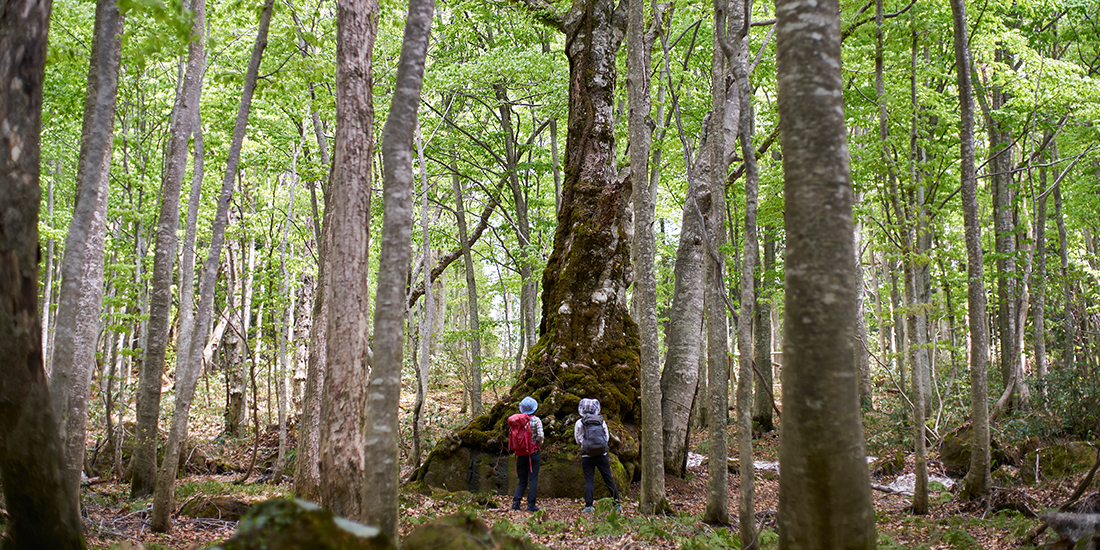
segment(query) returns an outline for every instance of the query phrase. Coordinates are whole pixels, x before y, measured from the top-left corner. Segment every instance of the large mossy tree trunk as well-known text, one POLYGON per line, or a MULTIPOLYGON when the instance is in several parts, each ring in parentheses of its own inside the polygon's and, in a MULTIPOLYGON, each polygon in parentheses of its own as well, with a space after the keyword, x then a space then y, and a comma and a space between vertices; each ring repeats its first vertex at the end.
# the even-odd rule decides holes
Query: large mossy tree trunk
POLYGON ((616 76, 615 58, 625 30, 625 10, 617 10, 614 0, 586 0, 560 19, 541 11, 540 18, 564 31, 570 67, 569 111, 565 176, 553 249, 543 274, 542 315, 537 343, 528 354, 523 371, 510 392, 489 411, 438 444, 412 479, 454 490, 507 492, 510 474, 506 419, 518 410, 518 402, 529 394, 539 402, 537 413, 543 420, 546 434, 539 487, 542 496, 580 496, 584 484, 580 480, 579 450, 572 437, 580 398, 598 398, 612 434, 610 443, 613 468, 621 484, 631 481, 638 461, 637 427, 640 417, 638 328, 628 313, 627 289, 631 282, 630 248, 629 183, 616 174, 613 105, 616 76))

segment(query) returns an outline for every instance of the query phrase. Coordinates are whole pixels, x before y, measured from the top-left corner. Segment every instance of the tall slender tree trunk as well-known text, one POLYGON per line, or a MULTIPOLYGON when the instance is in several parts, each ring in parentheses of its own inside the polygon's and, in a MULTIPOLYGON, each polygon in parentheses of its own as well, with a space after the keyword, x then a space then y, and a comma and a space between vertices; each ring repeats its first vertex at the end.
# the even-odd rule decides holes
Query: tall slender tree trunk
POLYGON ((515 145, 515 136, 511 120, 511 108, 504 84, 498 83, 494 87, 498 99, 505 145, 508 180, 512 193, 516 217, 515 222, 518 242, 521 250, 519 257, 519 272, 522 282, 520 299, 521 319, 524 346, 521 351, 531 349, 538 337, 535 327, 537 320, 537 306, 536 281, 532 276, 530 227, 527 198, 518 178, 519 153, 515 145))
POLYGON ((1072 299, 1072 283, 1069 276, 1067 236, 1062 208, 1062 200, 1060 188, 1060 183, 1054 187, 1055 213, 1059 236, 1059 252, 1063 285, 1063 312, 1065 320, 1064 328, 1065 334, 1065 347, 1063 351, 1063 369, 1070 370, 1076 363, 1075 352, 1076 325, 1072 299))
POLYGON ((481 338, 480 333, 481 329, 478 308, 478 297, 475 268, 468 239, 464 200, 461 180, 456 164, 452 164, 452 185, 455 193, 457 226, 463 254, 467 289, 467 301, 469 305, 468 329, 471 335, 470 390, 470 404, 472 416, 479 416, 483 413, 482 396, 482 376, 481 369, 482 361, 481 338))
POLYGON ((420 322, 420 349, 413 352, 419 354, 419 362, 416 366, 417 378, 417 390, 414 411, 413 423, 414 435, 412 464, 416 467, 420 467, 421 459, 420 435, 423 431, 423 407, 425 403, 430 364, 434 301, 431 280, 431 270, 432 258, 429 227, 429 211, 427 169, 425 164, 424 143, 418 127, 415 138, 420 170, 421 192, 421 238, 424 273, 424 292, 420 322))
MULTIPOLYGON (((1045 378, 1048 373, 1048 364, 1046 356, 1045 318, 1046 304, 1045 299, 1047 270, 1046 255, 1046 231, 1048 190, 1047 189, 1047 169, 1044 163, 1039 172, 1040 178, 1040 193, 1034 197, 1034 242, 1035 266, 1034 275, 1031 283, 1035 290, 1034 308, 1032 316, 1035 364, 1035 373, 1039 379, 1045 378)), ((1043 158, 1049 160, 1053 156, 1045 153, 1043 158)), ((1043 386, 1039 385, 1040 393, 1043 386)), ((1052 137, 1048 132, 1048 137, 1052 137)))
MULTIPOLYGON (((326 190, 332 187, 321 180, 319 184, 325 197, 323 214, 318 211, 317 185, 310 185, 310 196, 313 213, 312 218, 317 246, 317 267, 316 286, 314 290, 305 384, 302 400, 302 412, 298 425, 298 444, 294 478, 295 491, 306 498, 318 500, 320 495, 320 434, 326 359, 327 341, 326 337, 328 309, 325 299, 330 273, 327 260, 331 237, 331 204, 326 190)), ((326 137, 324 133, 319 113, 315 108, 310 114, 322 164, 327 169, 331 169, 326 137)))
POLYGON ((293 158, 287 210, 280 247, 280 268, 281 274, 280 295, 287 297, 279 339, 278 370, 276 377, 279 435, 279 445, 276 463, 272 477, 272 483, 280 484, 286 467, 287 433, 287 375, 294 354, 293 347, 295 327, 294 316, 296 302, 292 279, 287 264, 287 251, 290 228, 293 220, 294 193, 298 178, 296 163, 297 150, 293 158))
POLYGON ((110 166, 121 53, 121 36, 124 20, 114 0, 99 0, 97 4, 85 104, 80 157, 77 178, 77 196, 66 242, 57 320, 51 360, 50 390, 53 412, 65 452, 65 480, 70 494, 79 495, 80 479, 84 464, 85 438, 89 395, 101 318, 104 270, 104 251, 110 166))
POLYGON ((192 133, 201 90, 202 56, 202 39, 189 44, 188 60, 176 101, 170 132, 168 158, 162 186, 160 210, 158 215, 148 333, 136 406, 137 428, 134 456, 135 465, 131 482, 131 496, 136 497, 152 494, 156 481, 156 453, 160 404, 160 390, 168 341, 172 299, 173 267, 178 245, 179 204, 188 151, 188 140, 192 133))
MULTIPOLYGON (((267 0, 264 5, 242 92, 242 97, 238 110, 213 226, 210 246, 203 267, 195 332, 186 355, 186 361, 177 364, 177 385, 173 421, 158 477, 153 503, 152 526, 155 531, 168 531, 171 527, 170 516, 173 506, 175 484, 181 448, 187 440, 188 416, 201 368, 201 352, 205 346, 204 336, 208 333, 212 316, 215 285, 228 218, 228 211, 236 178, 252 97, 256 86, 262 54, 267 44, 267 36, 273 8, 273 0, 267 0)), ((196 0, 195 29, 204 29, 205 6, 202 0, 196 0)), ((255 426, 258 434, 261 427, 255 426)))
MULTIPOLYGON (((725 301, 725 257, 718 247, 726 242, 724 185, 727 171, 725 129, 727 96, 729 89, 725 56, 719 38, 715 36, 712 69, 712 105, 708 146, 712 159, 711 184, 712 192, 710 210, 707 214, 704 239, 706 243, 704 298, 704 311, 706 320, 708 385, 707 399, 710 421, 708 436, 708 476, 706 506, 702 521, 712 524, 723 525, 730 523, 728 505, 728 439, 727 435, 729 378, 730 374, 728 337, 729 333, 727 311, 725 301)), ((728 0, 714 0, 715 26, 725 32, 725 14, 728 7, 728 0)))
POLYGON ((770 273, 775 267, 775 249, 774 230, 765 226, 763 230, 764 249, 762 269, 758 278, 755 295, 756 304, 754 310, 754 353, 756 369, 760 374, 755 380, 752 421, 755 428, 764 433, 775 430, 772 407, 773 379, 772 356, 772 308, 769 300, 772 288, 770 273))
MULTIPOLYGON (((752 87, 748 66, 750 21, 746 18, 751 14, 751 0, 738 0, 730 5, 731 20, 737 40, 732 44, 722 43, 728 57, 739 91, 740 117, 738 134, 745 166, 745 190, 746 202, 742 262, 740 278, 740 305, 737 330, 738 336, 739 369, 736 389, 738 426, 739 463, 745 465, 740 471, 739 525, 742 548, 755 550, 759 548, 756 529, 755 508, 755 475, 751 465, 753 461, 752 436, 754 365, 755 360, 753 330, 754 308, 756 304, 755 287, 755 272, 759 254, 757 231, 757 210, 759 175, 755 150, 752 140, 754 129, 754 109, 751 101, 752 87)), ((757 395, 756 400, 765 400, 765 395, 757 395)))
POLYGON ((875 549, 875 521, 858 398, 855 331, 858 306, 856 302, 852 207, 853 201, 840 69, 839 5, 836 1, 811 2, 782 0, 776 4, 777 70, 779 117, 781 131, 786 205, 785 219, 787 236, 786 295, 782 378, 784 414, 779 453, 782 470, 778 515, 779 547, 787 549, 847 548, 875 549))
MULTIPOLYGON (((380 380, 370 370, 367 320, 369 233, 368 220, 372 158, 374 149, 372 88, 373 48, 378 28, 379 6, 376 0, 352 0, 337 5, 337 128, 333 170, 330 185, 331 201, 326 203, 326 209, 332 209, 330 247, 326 252, 330 279, 326 281, 325 300, 328 306, 324 389, 321 419, 331 419, 322 423, 320 446, 321 502, 337 514, 356 520, 372 520, 362 512, 369 485, 364 476, 367 465, 363 435, 368 377, 373 385, 380 380)), ((404 333, 399 325, 393 331, 400 336, 404 333)))
MULTIPOLYGON (((52 377, 51 366, 52 358, 49 345, 51 330, 50 322, 51 316, 51 308, 54 280, 55 249, 56 245, 55 240, 51 237, 46 240, 46 252, 44 268, 44 281, 42 285, 41 324, 42 350, 44 354, 44 366, 47 377, 52 377)), ((54 188, 60 172, 59 161, 55 160, 50 163, 54 171, 53 177, 47 183, 47 215, 45 225, 52 228, 53 224, 54 200, 54 188)))
POLYGON ((405 297, 406 277, 411 258, 412 203, 411 194, 413 185, 412 158, 413 134, 417 124, 417 110, 420 98, 431 25, 435 7, 433 0, 410 0, 390 111, 384 128, 383 149, 384 212, 375 314, 375 350, 371 383, 367 393, 367 444, 364 455, 368 457, 363 478, 370 491, 363 491, 363 521, 377 526, 392 540, 398 540, 398 486, 400 466, 398 460, 398 420, 403 348, 402 320, 405 314, 405 297))
MULTIPOLYGON (((680 240, 677 249, 674 271, 674 287, 668 322, 667 349, 661 381, 664 463, 665 471, 682 478, 686 475, 688 433, 697 391, 700 387, 703 334, 703 305, 705 248, 700 211, 709 211, 711 195, 709 182, 704 183, 711 169, 710 154, 705 152, 705 141, 701 140, 698 158, 692 167, 682 215, 680 240)), ((702 380, 702 388, 707 387, 702 380)))
POLYGON ((0 474, 9 521, 4 547, 19 549, 81 549, 85 547, 78 505, 78 495, 69 493, 64 478, 64 455, 50 403, 49 391, 42 361, 43 355, 38 305, 38 217, 40 200, 40 146, 42 95, 49 19, 52 3, 10 0, 0 12, 0 82, 6 83, 0 91, 0 118, 6 130, 0 138, 0 232, 0 354, 5 360, 0 363, 0 474))
MULTIPOLYGON (((322 226, 318 234, 318 267, 312 312, 313 322, 309 337, 307 371, 302 406, 298 427, 298 445, 294 481, 295 492, 306 498, 319 501, 321 484, 320 460, 321 418, 324 397, 323 390, 325 386, 327 340, 326 336, 328 309, 325 297, 329 283, 330 272, 327 258, 331 240, 331 202, 326 198, 322 226)), ((311 186, 311 198, 316 209, 316 190, 311 186)), ((326 159, 327 154, 321 156, 326 159)))
POLYGON ((972 434, 970 467, 964 482, 963 495, 972 498, 982 497, 993 488, 990 473, 990 443, 987 395, 988 334, 981 243, 981 234, 978 212, 975 165, 974 120, 974 103, 971 80, 971 65, 967 34, 967 20, 964 0, 951 0, 954 43, 960 106, 960 181, 967 255, 968 293, 968 313, 970 329, 970 365, 972 434))
POLYGON ((627 78, 630 169, 629 175, 632 188, 634 209, 634 241, 632 249, 632 259, 635 275, 632 299, 640 338, 641 405, 642 411, 640 440, 641 452, 641 476, 640 511, 644 514, 654 514, 670 510, 665 496, 662 434, 659 341, 656 300, 656 282, 654 270, 655 243, 654 230, 655 203, 651 192, 647 167, 650 151, 650 129, 646 122, 650 115, 650 57, 644 35, 644 3, 640 0, 628 4, 627 38, 627 78))

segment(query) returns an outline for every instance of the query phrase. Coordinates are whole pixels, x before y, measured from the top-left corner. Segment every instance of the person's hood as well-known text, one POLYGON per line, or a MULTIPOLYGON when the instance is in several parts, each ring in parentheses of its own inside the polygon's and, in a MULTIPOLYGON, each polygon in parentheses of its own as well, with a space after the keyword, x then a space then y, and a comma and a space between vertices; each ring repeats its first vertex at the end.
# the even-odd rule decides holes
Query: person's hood
POLYGON ((520 413, 531 415, 537 410, 538 404, 536 400, 529 396, 520 401, 519 407, 520 413))
POLYGON ((601 407, 600 403, 598 399, 590 398, 581 399, 581 400, 578 406, 578 410, 581 415, 595 415, 600 413, 601 407))

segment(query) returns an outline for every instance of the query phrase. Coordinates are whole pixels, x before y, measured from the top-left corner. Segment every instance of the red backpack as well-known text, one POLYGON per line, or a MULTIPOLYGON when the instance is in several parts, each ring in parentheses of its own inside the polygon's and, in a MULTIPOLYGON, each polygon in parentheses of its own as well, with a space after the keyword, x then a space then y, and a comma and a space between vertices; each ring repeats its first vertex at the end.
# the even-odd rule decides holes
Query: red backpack
POLYGON ((534 454, 538 449, 533 440, 533 436, 530 425, 530 415, 519 413, 511 415, 508 419, 509 433, 508 445, 510 451, 514 452, 518 456, 528 456, 534 454))

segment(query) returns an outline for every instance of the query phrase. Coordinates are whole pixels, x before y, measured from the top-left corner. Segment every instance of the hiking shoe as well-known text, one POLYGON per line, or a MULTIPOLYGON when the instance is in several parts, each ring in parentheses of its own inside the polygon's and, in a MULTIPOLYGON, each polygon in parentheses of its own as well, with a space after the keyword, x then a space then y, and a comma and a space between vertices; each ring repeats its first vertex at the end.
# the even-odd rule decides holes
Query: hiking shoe
POLYGON ((589 514, 593 513, 594 510, 592 506, 586 506, 586 507, 582 509, 582 513, 589 514))
POLYGON ((531 506, 527 508, 528 513, 529 512, 536 512, 540 511, 540 508, 536 506, 531 506))
POLYGON ((616 504, 614 507, 614 508, 616 512, 621 514, 622 512, 622 508, 621 504, 616 504))
POLYGON ((511 510, 516 511, 522 510, 519 504, 517 503, 513 503, 512 507, 511 505, 511 510))

